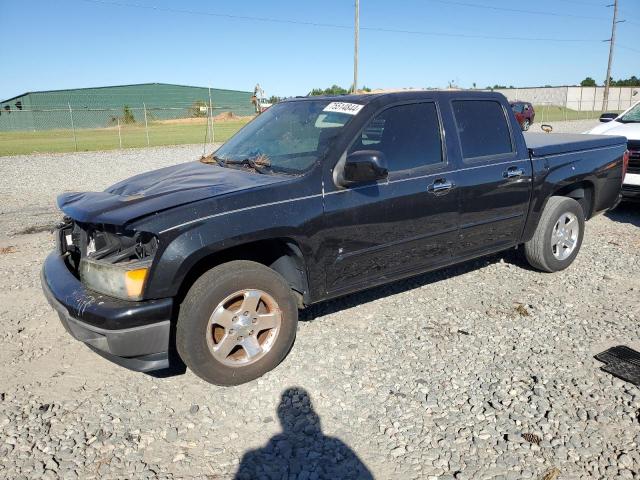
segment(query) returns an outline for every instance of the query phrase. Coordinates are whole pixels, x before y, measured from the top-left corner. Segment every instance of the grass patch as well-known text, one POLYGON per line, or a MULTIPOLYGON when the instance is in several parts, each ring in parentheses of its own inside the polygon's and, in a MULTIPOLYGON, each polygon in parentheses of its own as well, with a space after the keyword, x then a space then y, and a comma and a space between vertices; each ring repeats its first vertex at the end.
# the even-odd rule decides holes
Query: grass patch
MULTIPOLYGON (((72 152, 76 150, 76 142, 78 151, 108 150, 122 148, 147 147, 147 136, 144 124, 122 125, 119 135, 117 127, 90 129, 78 129, 75 133, 75 142, 72 130, 68 129, 33 131, 0 132, 0 156, 35 153, 36 152, 72 152)), ((158 122, 149 124, 148 132, 149 136, 149 145, 154 146, 186 144, 198 144, 204 142, 207 128, 206 122, 199 124, 167 124, 158 122)), ((227 140, 248 122, 248 118, 221 122, 214 122, 214 138, 216 142, 223 142, 227 140)))
POLYGON ((542 122, 565 121, 579 120, 598 119, 602 113, 601 111, 580 111, 560 106, 550 105, 534 105, 535 115, 535 122, 542 123, 542 122))

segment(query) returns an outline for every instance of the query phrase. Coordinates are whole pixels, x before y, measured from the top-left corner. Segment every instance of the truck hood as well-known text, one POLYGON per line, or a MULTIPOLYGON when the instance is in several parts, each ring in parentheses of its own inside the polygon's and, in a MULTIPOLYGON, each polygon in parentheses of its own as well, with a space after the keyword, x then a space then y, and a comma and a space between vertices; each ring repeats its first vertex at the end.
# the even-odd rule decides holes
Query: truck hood
POLYGON ((189 203, 204 199, 285 181, 288 177, 276 175, 263 175, 244 170, 222 167, 197 161, 177 165, 137 175, 113 185, 102 192, 76 192, 64 193, 57 198, 58 207, 67 215, 77 221, 89 223, 98 223, 121 225, 140 217, 189 203))
POLYGON ((606 123, 600 124, 584 133, 590 134, 613 135, 625 136, 630 140, 640 140, 640 123, 622 123, 614 120, 606 123))

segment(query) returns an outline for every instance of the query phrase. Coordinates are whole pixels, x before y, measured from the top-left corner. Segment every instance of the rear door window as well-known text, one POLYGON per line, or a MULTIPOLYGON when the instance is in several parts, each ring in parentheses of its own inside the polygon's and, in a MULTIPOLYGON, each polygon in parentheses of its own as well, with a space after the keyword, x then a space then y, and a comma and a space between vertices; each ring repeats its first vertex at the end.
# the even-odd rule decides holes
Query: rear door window
POLYGON ((435 103, 430 102, 396 106, 386 109, 376 116, 364 129, 350 149, 348 153, 360 150, 377 150, 383 152, 387 161, 390 175, 397 177, 415 173, 415 169, 441 164, 443 160, 443 154, 440 122, 438 113, 435 103))
POLYGON ((514 151, 508 121, 501 103, 493 100, 459 100, 452 102, 454 113, 464 160, 480 159, 484 157, 509 155, 514 151))

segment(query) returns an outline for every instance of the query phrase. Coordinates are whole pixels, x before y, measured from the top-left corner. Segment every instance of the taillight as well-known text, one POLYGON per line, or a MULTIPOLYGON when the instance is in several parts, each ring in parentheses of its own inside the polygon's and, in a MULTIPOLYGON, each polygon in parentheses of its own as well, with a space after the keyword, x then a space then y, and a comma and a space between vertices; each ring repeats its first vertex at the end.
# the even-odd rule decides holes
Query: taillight
POLYGON ((627 171, 630 158, 630 151, 626 150, 623 155, 623 159, 622 176, 623 182, 627 171))

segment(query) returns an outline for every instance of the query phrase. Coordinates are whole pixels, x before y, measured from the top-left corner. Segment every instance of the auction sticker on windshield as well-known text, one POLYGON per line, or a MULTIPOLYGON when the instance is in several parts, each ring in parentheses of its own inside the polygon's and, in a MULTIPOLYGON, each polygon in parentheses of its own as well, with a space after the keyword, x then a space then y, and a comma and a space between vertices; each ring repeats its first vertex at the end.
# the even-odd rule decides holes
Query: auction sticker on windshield
POLYGON ((343 102, 331 102, 322 110, 325 112, 331 112, 342 113, 351 115, 355 115, 362 109, 364 105, 357 104, 353 103, 343 102))

